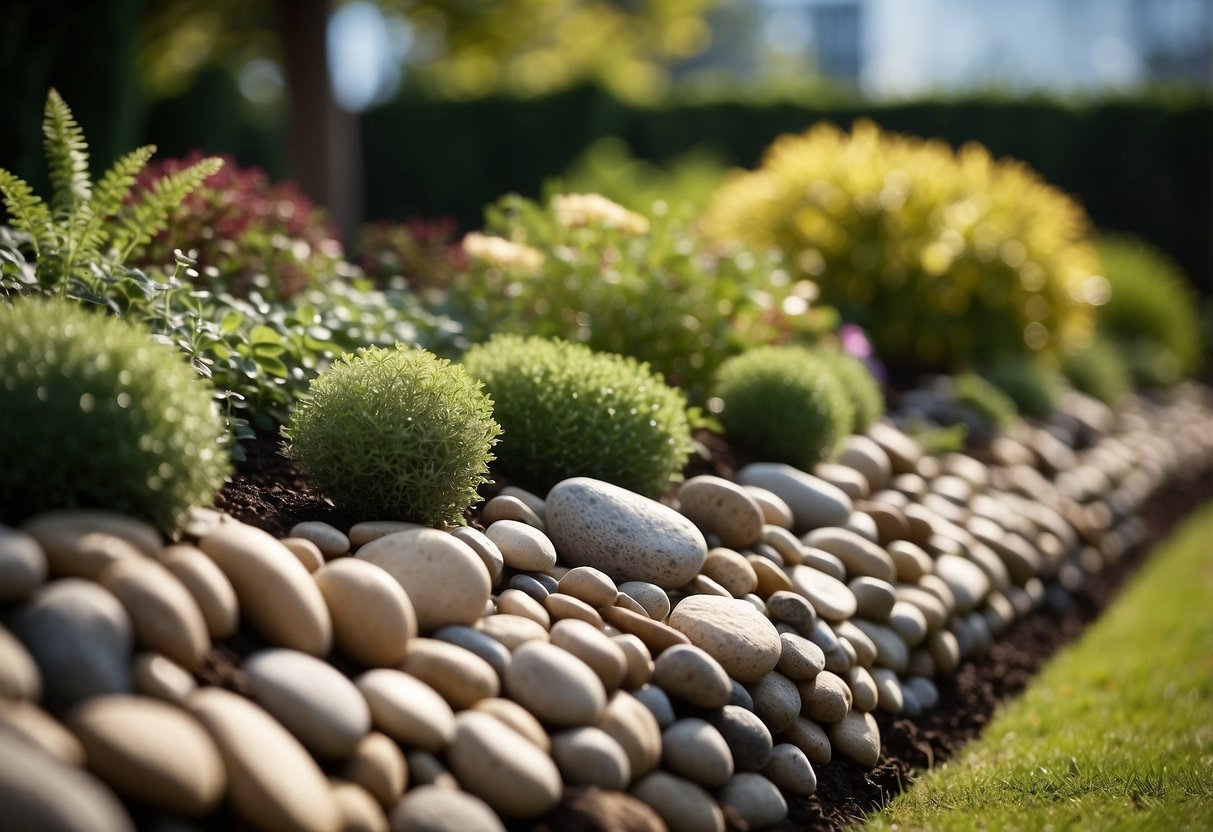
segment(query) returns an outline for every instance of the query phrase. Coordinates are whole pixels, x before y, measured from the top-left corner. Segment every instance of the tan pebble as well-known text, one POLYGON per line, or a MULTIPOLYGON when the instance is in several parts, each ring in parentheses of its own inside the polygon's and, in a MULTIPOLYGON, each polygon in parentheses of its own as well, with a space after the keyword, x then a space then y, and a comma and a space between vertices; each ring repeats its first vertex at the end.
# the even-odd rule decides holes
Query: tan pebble
POLYGON ((434 529, 421 528, 397 532, 371 541, 358 550, 357 557, 380 566, 401 584, 413 605, 420 632, 427 632, 449 624, 471 624, 480 618, 490 591, 489 573, 473 550, 457 537, 434 529))
POLYGON ((905 704, 904 694, 900 680, 896 673, 886 668, 874 668, 871 673, 878 692, 878 708, 893 714, 899 714, 903 711, 905 704))
POLYGON ((925 647, 921 646, 911 650, 906 672, 915 675, 924 676, 929 678, 938 675, 938 670, 931 654, 925 647))
POLYGON ((134 682, 136 690, 145 695, 174 704, 183 705, 188 697, 198 686, 192 674, 181 666, 163 655, 145 652, 136 655, 132 664, 134 682))
POLYGON ((791 509, 786 502, 772 491, 755 485, 743 485, 743 487, 759 506, 766 524, 780 527, 791 530, 794 522, 794 517, 791 509))
POLYGON ((804 796, 810 796, 815 793, 817 785, 816 774, 803 750, 791 743, 779 743, 774 745, 769 759, 762 769, 762 773, 783 792, 804 796))
POLYGON ((492 715, 468 710, 456 717, 456 735, 446 754, 451 771, 464 789, 480 797, 501 814, 517 819, 532 819, 545 814, 557 805, 562 793, 562 783, 559 771, 550 757, 492 715))
POLYGON ((339 814, 324 774, 299 742, 267 713, 252 702, 228 691, 213 687, 198 690, 189 699, 190 708, 214 739, 229 773, 227 799, 238 818, 263 829, 329 832, 338 828, 339 814))
POLYGON ((632 695, 623 691, 615 691, 611 696, 597 726, 615 739, 627 756, 632 777, 639 778, 656 768, 661 760, 663 747, 661 729, 652 711, 632 695))
POLYGON ((569 619, 582 621, 601 631, 604 623, 601 616, 596 609, 580 599, 559 592, 548 595, 543 602, 544 607, 554 621, 569 619))
POLYGON ((786 573, 780 568, 766 559, 756 555, 748 555, 747 559, 754 571, 757 579, 756 594, 760 597, 765 599, 778 592, 792 590, 794 585, 786 573))
POLYGON ((870 517, 876 527, 878 540, 880 544, 887 547, 895 541, 907 538, 909 534, 909 527, 904 515, 898 507, 890 503, 874 499, 869 499, 857 505, 856 509, 870 517))
POLYGON ((824 670, 812 679, 800 681, 797 686, 802 702, 802 714, 814 720, 826 723, 835 723, 842 719, 851 708, 852 702, 851 692, 845 680, 828 670, 824 670))
POLYGON ((391 811, 390 822, 392 832, 505 832, 505 828, 493 810, 480 798, 462 791, 446 789, 438 786, 424 786, 410 791, 391 811))
POLYGON ((853 501, 862 499, 868 496, 870 487, 866 477, 860 472, 847 466, 829 462, 822 462, 813 467, 812 474, 843 492, 853 501))
POLYGON ((764 527, 761 542, 775 551, 784 565, 800 564, 803 560, 803 544, 788 528, 768 524, 764 527))
POLYGON ((714 657, 732 677, 744 682, 754 682, 773 669, 779 660, 781 645, 778 633, 768 618, 746 602, 730 598, 719 598, 708 596, 693 596, 685 599, 676 606, 670 616, 670 624, 688 636, 692 643, 702 648, 714 657))
POLYGON ((948 630, 941 630, 928 635, 926 642, 926 647, 934 661, 939 674, 950 675, 959 666, 961 655, 959 643, 954 633, 948 630))
POLYGON ((801 711, 802 705, 800 694, 796 682, 778 672, 772 671, 747 688, 753 702, 753 711, 769 729, 772 735, 778 734, 790 726, 801 711))
POLYGON ((613 604, 647 618, 650 617, 647 610, 637 601, 631 596, 619 591, 613 604))
POLYGON ((528 642, 536 640, 549 641, 549 635, 547 629, 533 619, 522 616, 509 614, 493 614, 481 618, 473 627, 501 643, 511 651, 528 642))
POLYGON ((857 604, 854 594, 843 582, 832 576, 807 565, 799 565, 788 568, 788 573, 795 591, 808 599, 820 617, 832 622, 843 621, 855 614, 857 604))
POLYGON ((870 576, 891 583, 895 580, 895 570, 891 556, 877 544, 848 529, 836 527, 818 528, 804 537, 804 544, 828 552, 841 560, 846 568, 849 577, 870 576))
MULTIPOLYGON (((915 647, 923 641, 928 631, 928 624, 925 616, 918 606, 904 601, 896 601, 886 623, 910 648, 915 647)), ((1013 619, 1013 610, 1011 615, 1013 619)))
POLYGON ((653 771, 631 787, 631 794, 653 808, 667 825, 671 832, 725 832, 724 814, 710 793, 691 781, 663 771, 653 771))
POLYGON ((908 661, 909 647, 895 631, 884 625, 858 618, 854 618, 851 622, 866 634, 877 647, 876 664, 900 672, 904 671, 908 661))
POLYGON ((179 707, 148 697, 113 695, 92 698, 69 712, 66 723, 84 745, 88 767, 120 794, 136 801, 190 817, 201 817, 215 808, 224 794, 227 777, 219 751, 207 731, 190 715, 179 707))
POLYGON ((379 520, 381 521, 366 521, 358 523, 352 526, 348 534, 351 550, 355 552, 363 546, 379 538, 399 532, 427 528, 419 524, 403 521, 379 520))
POLYGON ((0 699, 19 699, 37 702, 41 694, 41 674, 34 659, 24 645, 4 627, 0 624, 0 699))
POLYGON ((756 590, 758 583, 758 578, 753 568, 744 556, 733 550, 719 547, 710 550, 705 560, 702 574, 715 581, 734 597, 741 597, 756 590))
POLYGON ((83 766, 85 761, 84 748, 74 734, 39 706, 29 701, 0 699, 0 727, 30 746, 45 752, 59 761, 73 767, 83 766))
POLYGON ((845 440, 843 448, 836 456, 836 461, 840 464, 853 468, 863 474, 871 491, 876 492, 886 487, 892 476, 892 464, 888 454, 871 438, 861 435, 851 435, 845 440))
POLYGON ((707 534, 715 534, 725 547, 745 547, 757 542, 761 535, 764 518, 761 506, 744 488, 726 479, 709 475, 701 475, 684 481, 678 489, 679 510, 707 534))
POLYGON ((501 688, 496 672, 488 662, 470 651, 450 643, 428 638, 417 638, 409 642, 405 658, 399 666, 401 670, 414 676, 434 688, 456 709, 467 708, 484 698, 496 696, 501 688))
POLYGON ((557 622, 550 631, 551 643, 567 651, 583 661, 598 675, 607 693, 611 692, 623 684, 627 671, 627 660, 621 648, 592 624, 576 619, 566 619, 557 622))
POLYGON ((556 550, 546 535, 534 527, 515 520, 503 519, 495 522, 487 527, 485 534, 500 550, 506 565, 514 569, 529 572, 545 572, 556 564, 556 550))
POLYGON ((503 614, 515 615, 531 619, 545 629, 549 629, 551 625, 551 615, 540 602, 521 590, 512 588, 505 590, 499 594, 497 602, 497 611, 503 614))
POLYGON ((491 714, 529 740, 537 747, 546 752, 551 751, 551 739, 539 721, 530 712, 513 700, 497 697, 492 697, 481 700, 474 705, 472 709, 491 714))
POLYGON ((635 600, 643 608, 648 617, 656 621, 664 621, 668 616, 671 608, 670 599, 666 591, 655 584, 643 581, 629 581, 619 584, 619 591, 635 600))
POLYGON ((918 579, 917 586, 936 597, 943 606, 949 616, 958 612, 956 599, 947 583, 935 574, 927 574, 918 579))
POLYGON ((126 541, 145 556, 156 559, 164 545, 160 535, 150 524, 124 514, 98 509, 61 509, 45 512, 29 519, 22 525, 22 529, 36 538, 49 558, 59 555, 58 549, 62 544, 71 545, 72 540, 94 533, 120 538, 126 541))
POLYGON ((656 658, 653 682, 667 693, 695 706, 707 708, 718 708, 729 702, 732 688, 728 674, 716 659, 699 647, 689 644, 673 645, 664 651, 656 658))
POLYGON ((852 499, 835 486, 811 474, 782 463, 768 462, 755 462, 737 471, 737 480, 744 485, 756 485, 771 490, 787 503, 794 517, 793 530, 800 532, 824 526, 838 525, 845 522, 853 507, 852 499))
POLYGON ((324 565, 325 559, 319 547, 309 539, 298 537, 289 537, 279 540, 296 557, 309 573, 314 573, 324 565))
POLYGON ((239 625, 239 602, 231 583, 215 563, 200 550, 193 546, 179 544, 165 547, 160 561, 189 591, 201 611, 211 637, 217 639, 229 637, 235 633, 239 625))
POLYGON ((351 548, 351 542, 348 536, 332 525, 321 521, 304 521, 293 526, 288 535, 292 538, 298 538, 307 539, 319 549, 325 560, 330 560, 347 554, 351 548))
POLYGON ((125 538, 99 531, 80 531, 71 526, 64 529, 38 528, 36 538, 44 553, 49 574, 59 577, 76 577, 94 580, 111 565, 125 559, 142 560, 148 559, 144 552, 125 538))
POLYGON ((403 659, 409 640, 417 636, 418 626, 411 600, 399 583, 386 571, 372 563, 356 558, 339 558, 320 568, 312 577, 322 594, 332 620, 334 640, 338 649, 357 662, 370 667, 387 667, 396 665, 403 659))
POLYGON ((367 671, 353 681, 367 701, 375 728, 397 741, 416 748, 438 752, 449 743, 454 734, 454 718, 452 709, 444 698, 428 684, 402 671, 381 668, 367 671))
POLYGON ((558 767, 565 783, 580 786, 591 786, 612 791, 625 790, 631 779, 631 773, 629 760, 623 749, 615 739, 600 729, 592 726, 583 726, 559 731, 552 736, 552 756, 558 767))
POLYGON ((574 726, 595 724, 605 707, 606 691, 601 680, 592 668, 579 658, 567 651, 547 642, 534 641, 523 645, 514 651, 513 659, 505 675, 505 688, 510 698, 518 702, 543 722, 555 726, 574 726))
POLYGON ((782 649, 777 669, 788 678, 795 680, 805 680, 813 678, 825 668, 825 655, 823 650, 816 644, 796 633, 780 633, 782 649))
POLYGON ((524 503, 538 516, 543 517, 546 506, 546 501, 540 496, 528 490, 512 485, 507 485, 500 490, 500 495, 516 498, 524 503))
POLYGON ((544 527, 542 519, 530 506, 516 496, 510 495, 498 495, 485 503, 481 510, 480 521, 489 527, 493 524, 502 520, 507 520, 519 522, 541 531, 544 527))
POLYGON ((734 773, 733 758, 728 746, 720 732, 708 722, 695 718, 680 719, 662 733, 662 764, 665 769, 709 789, 715 789, 725 784, 734 773))
POLYGON ((30 597, 39 586, 45 581, 48 569, 46 556, 37 542, 31 535, 0 525, 0 603, 22 601, 30 597))
POLYGON ((502 576, 504 568, 504 559, 498 547, 481 531, 470 526, 460 526, 451 531, 451 535, 467 544, 481 560, 489 574, 491 586, 497 586, 502 576))
POLYGON ((705 575, 701 574, 695 576, 689 583, 682 588, 683 595, 703 595, 729 599, 733 598, 731 593, 719 583, 705 575))
POLYGON ((654 656, 659 655, 667 649, 675 645, 690 644, 689 638, 679 631, 659 621, 653 620, 621 607, 616 606, 601 609, 600 612, 605 622, 615 626, 624 632, 636 635, 644 642, 654 656))
POLYGON ((766 608, 769 616, 775 622, 788 624, 803 634, 810 632, 817 620, 816 610, 806 598, 798 593, 787 590, 781 590, 768 596, 766 600, 766 608))
POLYGON ((847 585, 855 596, 857 604, 856 615, 876 622, 886 622, 896 601, 893 585, 883 580, 865 576, 853 578, 847 585))
POLYGON ((610 637, 619 647, 624 654, 627 667, 623 684, 626 689, 633 690, 645 684, 651 679, 654 668, 653 660, 649 649, 639 637, 629 633, 621 633, 610 637))
POLYGON ((558 580, 559 592, 578 598, 595 609, 614 604, 618 591, 616 584, 607 574, 591 566, 581 566, 570 569, 558 580))
POLYGON ((841 622, 837 622, 834 626, 834 634, 842 641, 850 645, 854 652, 855 659, 860 665, 869 667, 875 663, 877 656, 877 647, 874 641, 862 630, 855 626, 853 619, 841 622))
POLYGON ((431 786, 462 793, 458 780, 452 775, 440 759, 433 754, 425 751, 409 750, 405 756, 413 787, 431 786))
POLYGON ((324 599, 308 572, 278 540, 262 530, 236 522, 222 524, 199 542, 199 546, 219 567, 232 584, 240 603, 240 615, 257 632, 272 643, 320 656, 328 655, 332 640, 332 624, 324 599))
POLYGON ((863 766, 870 768, 875 766, 880 756, 880 740, 879 729, 875 719, 870 713, 851 711, 839 722, 830 728, 829 734, 833 747, 843 756, 863 766))
POLYGON ((344 832, 385 832, 389 829, 388 820, 383 809, 371 794, 359 784, 334 778, 330 783, 330 788, 340 816, 340 829, 344 832))
POLYGON ((940 600, 932 593, 918 586, 911 584, 897 584, 895 588, 895 596, 899 604, 908 604, 914 606, 922 617, 928 631, 932 632, 942 628, 946 625, 948 613, 940 600))
POLYGON ((373 731, 363 737, 341 768, 341 775, 348 780, 358 784, 374 797, 384 809, 390 809, 404 792, 408 782, 408 769, 404 756, 396 742, 383 733, 373 731))
POLYGON ((794 745, 801 750, 813 762, 823 766, 828 765, 832 757, 832 748, 828 735, 823 727, 816 722, 804 716, 800 716, 793 723, 782 735, 780 740, 794 745))
POLYGON ((144 558, 119 560, 105 569, 98 577, 98 582, 113 594, 122 604, 131 620, 136 646, 162 653, 189 670, 198 671, 211 646, 208 629, 199 606, 183 583, 159 563, 144 558))
POLYGON ((867 668, 861 666, 851 667, 845 678, 852 693, 852 706, 855 710, 866 711, 872 711, 878 706, 879 694, 875 680, 867 668))

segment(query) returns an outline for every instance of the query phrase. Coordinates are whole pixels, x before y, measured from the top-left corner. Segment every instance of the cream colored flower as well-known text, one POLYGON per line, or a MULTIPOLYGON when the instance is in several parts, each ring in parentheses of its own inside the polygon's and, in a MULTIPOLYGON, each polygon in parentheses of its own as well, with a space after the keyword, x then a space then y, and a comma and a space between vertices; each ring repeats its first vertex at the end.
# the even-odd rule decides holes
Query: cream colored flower
POLYGON ((471 258, 491 267, 534 275, 541 271, 545 260, 543 253, 535 248, 498 237, 490 236, 477 232, 470 232, 463 238, 462 247, 465 253, 471 258))
POLYGON ((551 204, 558 223, 567 228, 578 228, 596 224, 608 228, 616 229, 630 235, 639 235, 647 233, 650 227, 648 219, 642 215, 631 211, 599 194, 567 194, 553 196, 551 204))

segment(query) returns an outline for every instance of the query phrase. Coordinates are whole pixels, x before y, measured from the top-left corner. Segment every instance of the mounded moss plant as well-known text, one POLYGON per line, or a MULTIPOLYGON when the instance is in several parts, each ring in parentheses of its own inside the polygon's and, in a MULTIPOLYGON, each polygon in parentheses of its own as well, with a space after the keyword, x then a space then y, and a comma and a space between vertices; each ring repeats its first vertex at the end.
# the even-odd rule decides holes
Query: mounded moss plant
POLYGON ((1065 387, 1065 380, 1060 372, 1041 363, 1021 358, 1005 357, 998 360, 982 373, 984 377, 1009 397, 1021 415, 1037 418, 1047 418, 1054 412, 1058 400, 1065 387))
POLYGON ((833 349, 823 349, 817 352, 828 364, 843 388, 852 407, 852 432, 862 433, 885 413, 885 399, 879 383, 862 360, 848 353, 833 349))
POLYGON ((571 476, 587 476, 605 480, 642 494, 656 496, 679 477, 692 449, 690 426, 682 393, 666 385, 662 376, 634 358, 594 352, 584 345, 535 337, 499 335, 467 352, 462 360, 470 373, 484 382, 495 403, 495 414, 505 432, 497 454, 502 472, 517 484, 545 493, 553 484, 571 476))
POLYGON ((1062 363, 1062 370, 1069 381, 1076 389, 1110 405, 1115 405, 1132 387, 1132 377, 1129 366, 1115 345, 1106 339, 1097 338, 1088 347, 1067 354, 1062 363))
POLYGON ((366 518, 405 520, 429 525, 461 523, 465 510, 477 500, 477 488, 487 481, 488 461, 501 428, 493 418, 493 403, 463 368, 419 348, 397 345, 394 349, 374 347, 344 355, 311 382, 308 397, 302 398, 283 432, 287 439, 287 453, 309 472, 315 485, 345 510, 354 510, 366 518))
POLYGON ((833 454, 853 427, 853 408, 845 387, 834 370, 834 361, 804 347, 771 347, 753 349, 728 360, 721 366, 716 378, 715 394, 720 406, 719 417, 727 436, 736 440, 753 454, 767 460, 787 463, 806 470, 833 454))
POLYGON ((996 433, 1009 428, 1019 416, 1014 400, 991 382, 974 372, 965 372, 951 378, 951 395, 958 405, 970 409, 996 433))
POLYGON ((140 517, 165 530, 175 527, 190 506, 209 505, 230 471, 229 440, 209 384, 200 379, 178 351, 154 342, 146 328, 96 313, 67 300, 30 299, 0 305, 0 460, 0 518, 12 524, 42 510, 73 506, 103 508, 140 517))

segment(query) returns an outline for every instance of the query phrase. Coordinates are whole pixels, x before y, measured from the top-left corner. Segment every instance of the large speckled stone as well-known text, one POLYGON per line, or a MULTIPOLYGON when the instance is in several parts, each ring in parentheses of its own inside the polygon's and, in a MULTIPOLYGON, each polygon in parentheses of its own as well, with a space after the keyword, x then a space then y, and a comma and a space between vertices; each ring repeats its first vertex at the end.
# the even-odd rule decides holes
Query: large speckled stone
POLYGON ((702 533, 689 518, 656 501, 606 482, 584 477, 563 480, 551 489, 546 501, 545 514, 548 534, 563 559, 574 566, 595 566, 616 581, 647 580, 666 589, 685 585, 698 574, 707 554, 707 545, 702 533))
POLYGON ((853 507, 852 500, 842 490, 819 478, 786 464, 767 462, 757 462, 746 466, 737 473, 738 482, 746 486, 757 486, 773 492, 785 502, 791 510, 794 518, 794 530, 801 532, 820 527, 845 525, 853 507))
POLYGON ((671 626, 686 634, 692 643, 702 648, 716 659, 732 677, 744 682, 755 682, 774 669, 780 658, 781 644, 778 631, 768 618, 746 601, 712 596, 701 595, 684 598, 674 609, 669 618, 671 626))

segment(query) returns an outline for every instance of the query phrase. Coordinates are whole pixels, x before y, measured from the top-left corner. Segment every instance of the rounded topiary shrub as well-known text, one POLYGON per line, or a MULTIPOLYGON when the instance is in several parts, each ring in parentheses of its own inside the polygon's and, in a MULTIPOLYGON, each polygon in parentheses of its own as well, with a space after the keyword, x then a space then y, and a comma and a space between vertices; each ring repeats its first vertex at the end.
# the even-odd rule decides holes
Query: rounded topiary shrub
POLYGON ((1055 410, 1058 400, 1066 385, 1061 373, 1040 363, 1020 358, 1006 357, 995 362, 982 373, 985 378, 1009 397, 1020 414, 1041 419, 1049 417, 1055 410))
POLYGON ((584 345, 535 337, 500 335, 468 351, 462 360, 472 375, 482 380, 495 401, 495 415, 505 431, 498 453, 500 470, 515 483, 545 493, 553 484, 572 476, 592 476, 645 495, 656 496, 679 477, 693 447, 683 394, 665 384, 663 377, 633 358, 593 351, 584 345))
POLYGON ((230 471, 229 438, 209 384, 200 379, 178 351, 154 342, 148 330, 120 319, 106 317, 69 302, 26 299, 0 305, 0 460, 0 518, 12 524, 42 510, 65 507, 103 508, 141 518, 167 531, 180 522, 189 506, 209 505, 230 471))
POLYGON ((761 458, 807 469, 833 454, 853 428, 853 409, 845 388, 834 370, 833 361, 805 348, 772 346, 753 349, 726 361, 717 373, 715 390, 720 420, 727 436, 761 458))
POLYGON ((827 363, 841 385, 852 407, 852 419, 851 432, 862 433, 885 413, 885 401, 881 386, 863 361, 849 353, 832 349, 823 349, 818 353, 827 363))
POLYGON ((951 380, 951 396, 958 406, 970 410, 995 434, 1009 428, 1018 417, 1018 410, 1013 399, 992 383, 976 373, 969 371, 954 376, 951 380))
POLYGON ((1096 339, 1084 349, 1068 353, 1062 362, 1062 371, 1071 384, 1078 390, 1110 405, 1115 405, 1132 387, 1132 376, 1128 364, 1114 345, 1106 339, 1096 339))
POLYGON ((287 453, 308 471, 315 485, 341 508, 369 519, 398 519, 426 524, 461 523, 466 509, 477 500, 477 488, 487 481, 488 465, 500 428, 493 416, 493 403, 464 369, 419 348, 398 345, 394 348, 365 348, 341 357, 310 383, 309 394, 301 400, 283 432, 287 439, 287 453))

